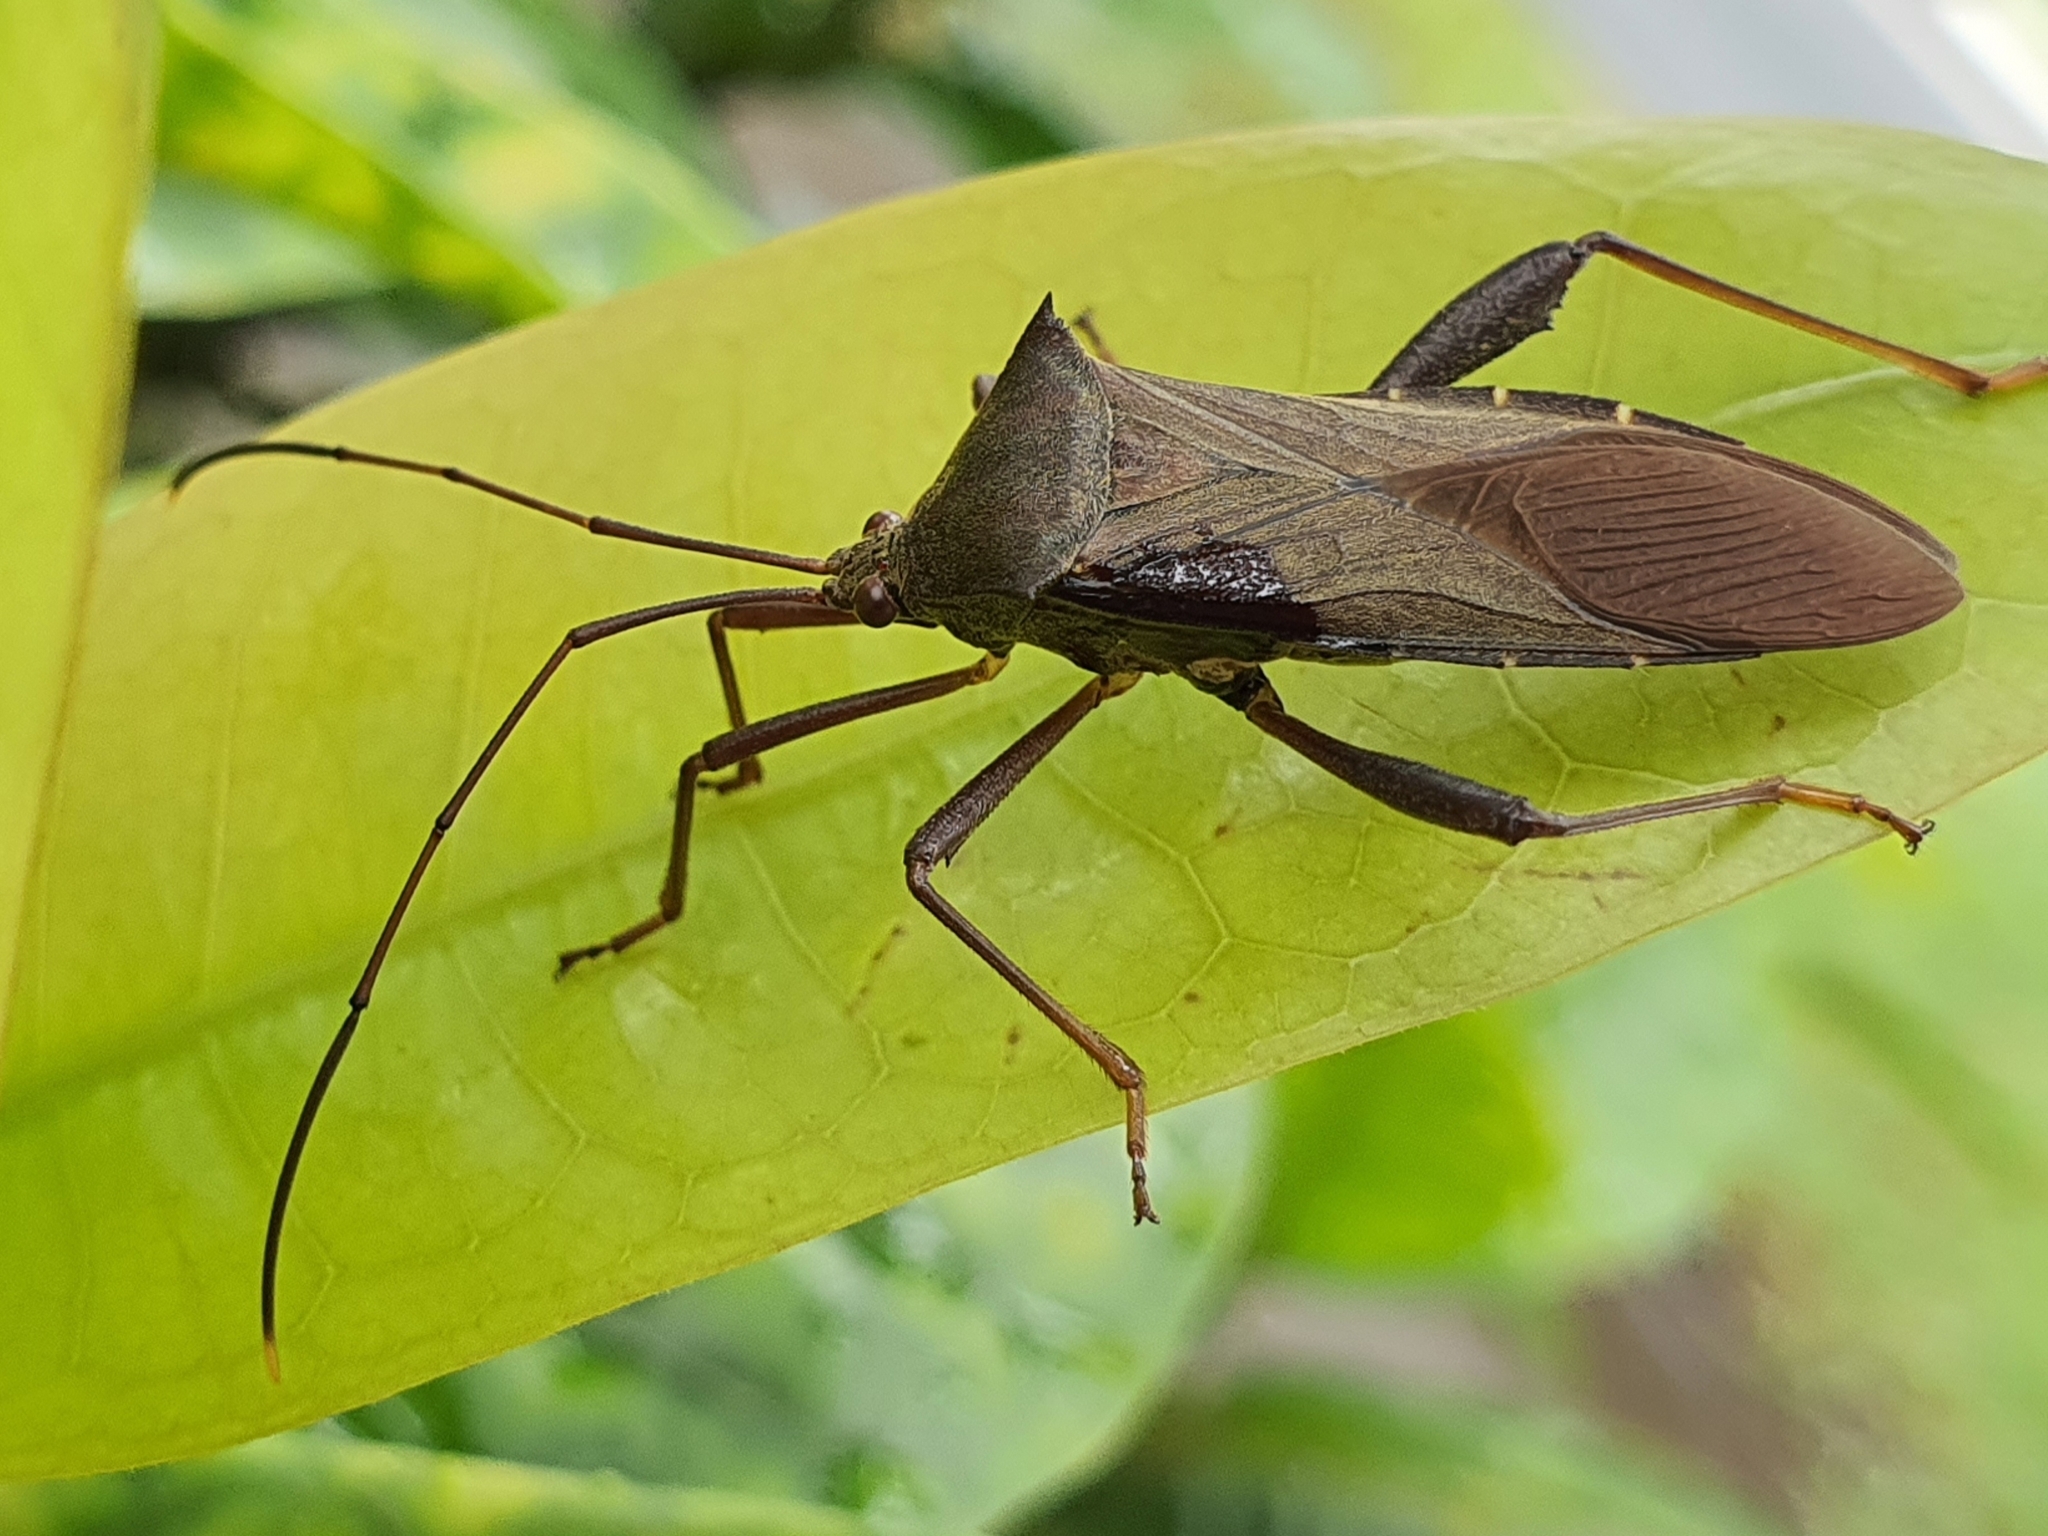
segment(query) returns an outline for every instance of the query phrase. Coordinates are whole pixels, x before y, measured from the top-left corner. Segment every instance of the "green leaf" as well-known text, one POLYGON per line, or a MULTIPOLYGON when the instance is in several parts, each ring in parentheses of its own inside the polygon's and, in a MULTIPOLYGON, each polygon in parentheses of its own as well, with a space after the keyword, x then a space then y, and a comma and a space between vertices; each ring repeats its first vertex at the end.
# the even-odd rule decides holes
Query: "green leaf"
POLYGON ((927 0, 901 7, 881 39, 961 84, 990 80, 1023 98, 1077 143, 1135 143, 1222 129, 1398 112, 1551 110, 1578 96, 1540 28, 1498 0, 1126 0, 927 0))
POLYGON ((860 1536, 870 1528, 848 1513, 759 1495, 644 1485, 604 1472, 576 1473, 350 1440, 330 1432, 309 1431, 253 1444, 211 1459, 110 1477, 29 1488, 0 1488, 0 1525, 35 1536, 74 1536, 147 1530, 155 1536, 223 1536, 227 1532, 318 1530, 324 1536, 375 1536, 399 1530, 424 1536, 831 1536, 860 1536))
MULTIPOLYGON (((267 1387, 253 1343, 262 1211, 298 1098, 427 821, 532 670, 571 622, 713 582, 703 563, 599 543, 433 483, 276 460, 226 467, 110 530, 25 933, 11 1097, 0 1115, 0 1225, 39 1260, 9 1272, 0 1337, 16 1378, 0 1416, 11 1476, 192 1452, 365 1401, 691 1277, 720 1271, 1116 1117, 1119 1104, 1087 1062, 911 903, 898 875, 901 844, 933 806, 1075 685, 1063 663, 1023 656, 996 685, 787 749, 762 789, 704 805, 684 925, 557 985, 551 955, 646 911, 658 883, 675 765, 722 717, 696 625, 619 640, 573 661, 465 814, 424 892, 312 1144, 284 1251, 285 1388, 267 1387)), ((2048 169, 1925 139, 1848 128, 1556 126, 1519 122, 1316 130, 1073 161, 870 212, 467 351, 319 412, 300 434, 453 461, 606 514, 819 552, 852 538, 869 509, 914 498, 967 417, 966 379, 1000 360, 1043 288, 1094 307, 1126 360, 1276 388, 1355 388, 1459 284, 1536 241, 1606 224, 1736 280, 1944 352, 2009 357, 2048 334, 2048 297, 2032 268, 2048 228, 2048 169)), ((1148 1068, 1167 1105, 1533 986, 1874 835, 1836 816, 1749 810, 1512 852, 1406 822, 1288 758, 1213 703, 1168 680, 1150 682, 1088 722, 942 877, 955 901, 1148 1068)), ((1293 668, 1279 679, 1299 713, 1345 735, 1577 809, 1765 773, 1796 771, 1924 812, 2048 743, 2048 544, 2034 519, 2048 392, 1971 402, 1622 272, 1589 274, 1554 336, 1488 372, 1530 387, 1587 388, 1745 433, 1891 500, 1957 547, 1976 601, 1929 632, 1859 651, 1637 673, 1293 668)), ((961 660, 942 634, 749 636, 740 664, 756 714, 961 660)))
POLYGON ((1407 1400, 1301 1383, 1262 1381, 1241 1385, 1226 1398, 1175 1402, 1116 1473, 1029 1529, 1030 1536, 1120 1536, 1132 1532, 1306 1530, 1325 1536, 1375 1536, 1388 1530, 1424 1536, 1493 1531, 1535 1536, 1754 1536, 1778 1530, 1686 1467, 1615 1439, 1557 1409, 1515 1411, 1477 1402, 1407 1400))
POLYGON ((1245 1090, 1163 1114, 1154 1129, 1185 1215, 1171 1242, 1129 1242, 1125 1190, 1095 1175, 1118 1151, 1114 1132, 1090 1137, 1002 1166, 767 1261, 672 1292, 349 1416, 351 1429, 453 1449, 575 1468, 611 1468, 645 1481, 734 1488, 847 1505, 899 1528, 998 1525, 1112 1453, 1203 1323, 1209 1303, 1234 1271, 1262 1182, 1260 1103, 1245 1090))
POLYGON ((1531 1003, 1521 1001, 1444 1021, 1429 1030, 1397 1035, 1289 1072, 1281 1078, 1274 1184, 1260 1241, 1263 1255, 1366 1271, 1435 1268, 1466 1256, 1516 1213, 1551 1191, 1560 1176, 1549 1117, 1534 1090, 1535 1069, 1524 1043, 1531 1003))
MULTIPOLYGON (((1551 1292, 1655 1264, 1698 1234, 1787 1106, 1789 1064, 1782 1031, 1762 1005, 1748 957, 1732 956, 1719 931, 1701 925, 1658 939, 1540 992, 1298 1069, 1282 1080, 1279 1165, 1260 1249, 1268 1256, 1379 1274, 1447 1269, 1551 1292), (1643 1017, 1654 998, 1654 1026, 1643 1017)), ((1897 849, 1881 845, 1865 857, 1888 858, 1897 849)))
POLYGON ((724 171, 729 153, 714 121, 694 100, 674 64, 652 37, 639 9, 602 11, 576 0, 487 0, 492 8, 516 19, 522 32, 545 50, 554 73, 564 86, 604 113, 631 126, 698 167, 724 171))
POLYGON ((519 318, 595 298, 735 248, 746 236, 746 220, 689 165, 645 134, 588 104, 560 80, 553 60, 510 20, 474 0, 251 0, 160 0, 166 25, 165 89, 159 133, 162 162, 348 235, 393 272, 503 318, 519 318))
MULTIPOLYGON (((0 977, 13 975, 24 890, 103 495, 116 466, 131 351, 132 317, 126 302, 124 256, 146 180, 147 127, 154 61, 146 13, 119 3, 83 6, 9 6, 0 17, 0 52, 9 62, 9 86, 0 96, 0 206, 11 211, 0 227, 0 441, 6 498, 0 504, 0 748, 0 977)), ((0 1002, 0 1048, 8 1038, 8 1009, 0 1002)))
POLYGON ((378 292, 393 285, 394 275, 353 240, 269 204, 256 201, 216 184, 166 170, 156 181, 144 227, 137 234, 131 259, 139 308, 149 318, 212 318, 378 292))
POLYGON ((1584 71, 1558 49, 1556 30, 1524 7, 1494 0, 1320 0, 1327 9, 1367 39, 1378 64, 1385 97, 1378 110, 1390 113, 1538 112, 1595 106, 1595 93, 1584 71))

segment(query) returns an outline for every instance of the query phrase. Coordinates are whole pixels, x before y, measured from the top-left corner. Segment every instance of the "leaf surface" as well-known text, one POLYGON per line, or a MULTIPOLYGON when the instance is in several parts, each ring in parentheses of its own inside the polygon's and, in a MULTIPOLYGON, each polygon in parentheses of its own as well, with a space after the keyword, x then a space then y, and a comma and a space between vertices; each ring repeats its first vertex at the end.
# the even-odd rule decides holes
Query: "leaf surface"
MULTIPOLYGON (((124 258, 146 178, 147 125, 153 62, 146 13, 135 5, 10 7, 0 19, 0 51, 10 62, 10 85, 0 99, 0 205, 16 212, 0 222, 0 463, 6 471, 0 494, 0 685, 0 978, 13 974, 21 905, 103 493, 117 461, 131 345, 124 258)), ((7 1042, 8 1010, 0 1003, 0 1050, 7 1042)))
MULTIPOLYGON (((7 1274, 0 1347, 16 1377, 0 1415, 5 1475, 72 1472, 200 1450, 363 1402, 659 1289, 744 1262, 1116 1117, 1119 1104, 1087 1062, 911 903, 899 876, 902 841, 948 793, 1076 685, 1064 663, 1024 656, 995 685, 779 752, 764 788, 703 805, 687 922, 622 959, 554 983, 552 953, 639 917, 657 888, 675 765, 722 717, 696 624, 619 639, 572 661, 449 839, 313 1140, 284 1251, 285 1387, 266 1385, 254 1341, 263 1208, 297 1101, 426 824, 520 686, 571 622, 719 581, 703 562, 597 542, 440 486, 298 462, 227 467, 111 529, 25 931, 10 1096, 0 1115, 0 1225, 39 1260, 7 1274)), ((1659 129, 1505 123, 1310 130, 1071 161, 872 211, 455 355, 322 411, 294 433, 450 461, 609 515, 818 553, 850 540, 871 508, 911 503, 967 418, 967 379, 999 361, 1043 290, 1093 307, 1125 360, 1163 371, 1275 388, 1358 388, 1445 297, 1519 249, 1601 225, 1792 302, 1943 352, 2005 360, 2048 339, 2035 256, 2048 238, 2048 168, 1875 130, 1698 124, 1659 129)), ((1092 718, 940 878, 956 902, 1150 1071, 1158 1103, 1174 1103, 1532 986, 1864 840, 1862 825, 1814 813, 1745 811, 1510 852, 1382 813, 1185 687, 1155 679, 1092 718)), ((1583 278, 1558 329, 1485 377, 1601 393, 1728 430, 1891 500, 1957 549, 1973 602, 1930 630, 1868 650, 1621 674, 1290 668, 1280 678, 1296 711, 1333 732, 1578 809, 1774 772, 1840 782, 1921 813, 2048 745, 2048 537, 2039 522, 2048 393, 1971 402, 1624 273, 1583 278)), ((754 714, 963 660, 944 635, 818 631, 743 638, 740 664, 754 714)))

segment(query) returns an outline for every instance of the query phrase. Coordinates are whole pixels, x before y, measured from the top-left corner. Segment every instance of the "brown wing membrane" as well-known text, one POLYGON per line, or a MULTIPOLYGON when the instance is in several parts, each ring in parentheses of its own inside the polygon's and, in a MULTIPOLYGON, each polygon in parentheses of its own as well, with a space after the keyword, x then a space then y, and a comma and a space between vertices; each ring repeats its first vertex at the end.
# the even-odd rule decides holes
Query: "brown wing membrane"
POLYGON ((1963 596, 1949 552, 1923 530, 1854 488, 1737 446, 1626 430, 1577 432, 1535 447, 1398 473, 1381 482, 1387 491, 1548 576, 1573 603, 1614 623, 1700 650, 1778 650, 1844 646, 1891 638, 1924 626, 1955 608, 1963 596))
POLYGON ((1112 481, 1105 518, 1047 599, 1129 619, 1239 636, 1232 653, 1580 665, 1711 659, 1863 643, 1908 632, 1951 610, 1962 597, 1948 552, 1926 532, 1858 490, 1720 437, 1600 401, 1488 390, 1430 390, 1394 397, 1304 397, 1189 383, 1102 366, 1113 417, 1112 481))

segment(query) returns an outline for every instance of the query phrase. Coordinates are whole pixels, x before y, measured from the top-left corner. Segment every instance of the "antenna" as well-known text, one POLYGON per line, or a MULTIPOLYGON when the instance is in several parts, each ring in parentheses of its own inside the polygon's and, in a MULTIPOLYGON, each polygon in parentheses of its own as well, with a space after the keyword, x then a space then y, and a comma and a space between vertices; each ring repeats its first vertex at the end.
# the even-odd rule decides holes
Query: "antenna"
POLYGON ((286 440, 267 440, 234 444, 200 456, 179 468, 169 488, 173 498, 197 475, 230 459, 270 455, 309 457, 411 473, 451 482, 569 523, 596 535, 821 575, 831 575, 835 568, 830 560, 792 555, 718 541, 699 539, 599 516, 590 516, 452 466, 356 450, 347 447, 286 440))

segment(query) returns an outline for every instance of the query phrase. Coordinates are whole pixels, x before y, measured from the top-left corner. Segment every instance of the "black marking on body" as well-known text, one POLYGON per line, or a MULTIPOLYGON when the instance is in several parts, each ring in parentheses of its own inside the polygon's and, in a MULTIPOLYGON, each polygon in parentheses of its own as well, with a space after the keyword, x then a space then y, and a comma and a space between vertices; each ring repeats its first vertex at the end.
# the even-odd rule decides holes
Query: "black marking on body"
POLYGON ((1100 611, 1184 626, 1224 625, 1289 637, 1311 637, 1317 633, 1315 608, 1298 601, 1268 551, 1253 543, 1210 539, 1187 550, 1140 546, 1132 560, 1113 569, 1095 564, 1079 564, 1047 594, 1100 611))

